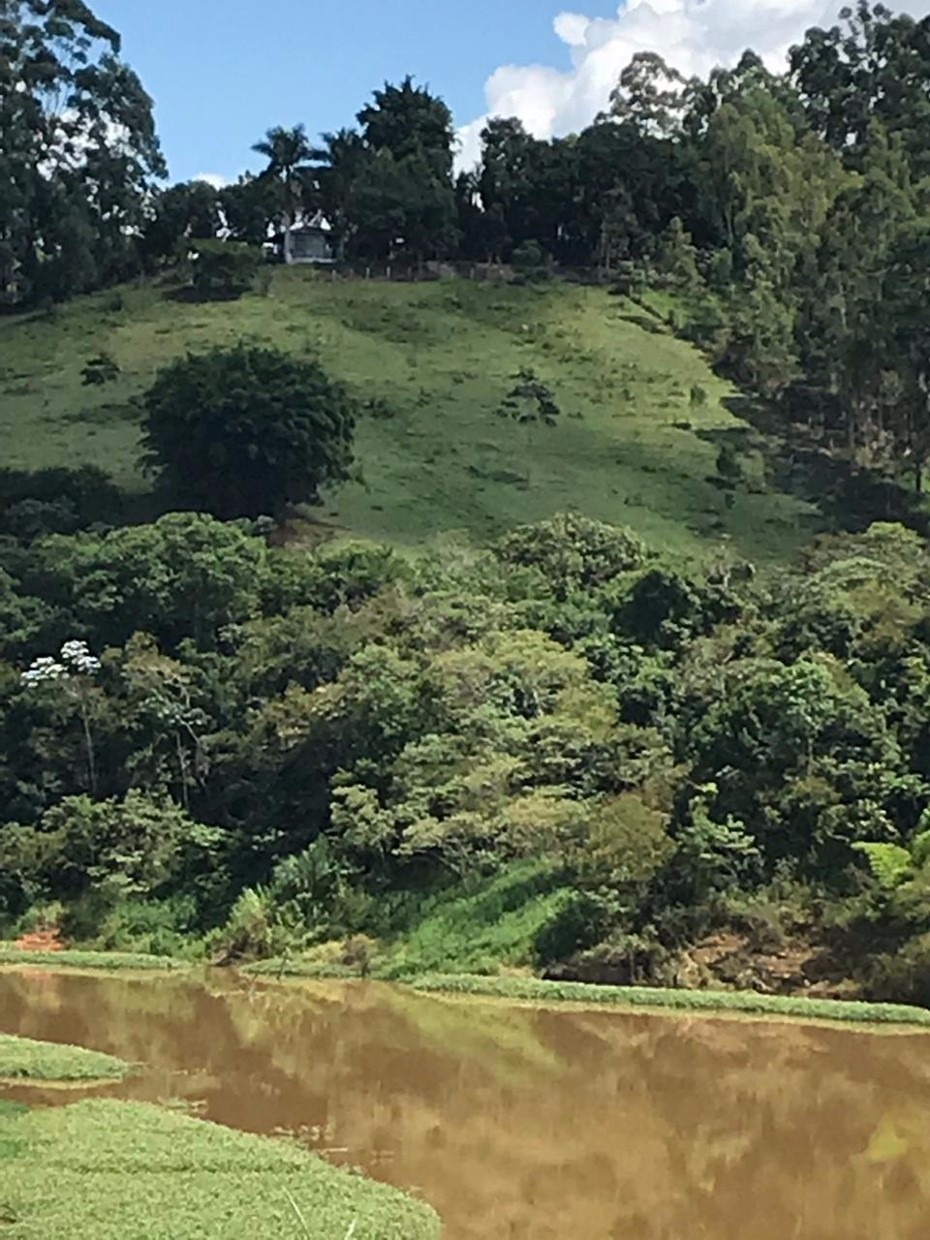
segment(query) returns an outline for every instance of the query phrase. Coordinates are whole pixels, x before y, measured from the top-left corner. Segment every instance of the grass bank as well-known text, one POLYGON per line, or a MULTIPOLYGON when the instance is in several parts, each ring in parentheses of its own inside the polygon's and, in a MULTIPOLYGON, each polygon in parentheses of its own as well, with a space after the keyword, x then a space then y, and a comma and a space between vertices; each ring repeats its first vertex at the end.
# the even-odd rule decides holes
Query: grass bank
POLYGON ((223 1240, 233 1237, 267 1240, 295 1237, 334 1240, 438 1240, 441 1224, 432 1209, 400 1192, 337 1169, 293 1144, 243 1134, 143 1104, 97 1100, 55 1109, 0 1112, 0 1228, 6 1240, 29 1240, 40 1235, 62 1240, 223 1240))
POLYGON ((542 1006, 569 1003, 635 1009, 738 1013, 864 1024, 930 1026, 930 1011, 906 1005, 813 999, 738 992, 671 990, 550 982, 529 978, 432 975, 414 979, 409 984, 419 992, 471 996, 486 996, 538 1004, 542 1006))
POLYGON ((135 953, 71 950, 56 952, 27 952, 10 945, 0 945, 0 967, 47 967, 57 969, 84 969, 110 971, 177 972, 193 968, 189 962, 172 958, 135 953))
POLYGON ((256 962, 243 966, 240 971, 248 975, 269 978, 302 978, 312 980, 357 980, 361 975, 360 969, 347 966, 337 962, 324 960, 275 958, 270 960, 256 962))
POLYGON ((0 1034, 0 1080, 7 1081, 74 1083, 122 1079, 130 1070, 130 1065, 121 1060, 99 1052, 67 1045, 35 1041, 10 1035, 0 1034))

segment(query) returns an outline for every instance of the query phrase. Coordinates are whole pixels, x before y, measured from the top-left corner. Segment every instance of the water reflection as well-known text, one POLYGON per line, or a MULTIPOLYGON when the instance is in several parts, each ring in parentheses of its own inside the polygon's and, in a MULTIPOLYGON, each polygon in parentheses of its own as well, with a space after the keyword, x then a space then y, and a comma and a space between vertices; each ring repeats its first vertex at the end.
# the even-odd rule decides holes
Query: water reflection
POLYGON ((261 984, 217 974, 204 981, 0 972, 0 1031, 91 1046, 147 1065, 141 1076, 99 1092, 157 1101, 177 1099, 220 1123, 258 1132, 291 1131, 335 1161, 362 1167, 376 1177, 422 1193, 445 1218, 449 1240, 699 1240, 923 1240, 930 1232, 930 1044, 925 1035, 873 1035, 832 1028, 574 1011, 543 1012, 472 1001, 460 1003, 372 985, 261 984))

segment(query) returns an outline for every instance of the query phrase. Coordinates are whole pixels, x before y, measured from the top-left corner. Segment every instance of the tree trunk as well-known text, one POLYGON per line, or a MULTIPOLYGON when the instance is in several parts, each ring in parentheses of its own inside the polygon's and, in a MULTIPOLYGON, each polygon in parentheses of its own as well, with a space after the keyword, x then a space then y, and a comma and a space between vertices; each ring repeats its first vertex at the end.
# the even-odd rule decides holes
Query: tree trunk
POLYGON ((97 790, 97 778, 95 754, 89 716, 86 703, 82 699, 81 706, 81 716, 85 741, 88 775, 89 790, 92 796, 96 796, 97 790))

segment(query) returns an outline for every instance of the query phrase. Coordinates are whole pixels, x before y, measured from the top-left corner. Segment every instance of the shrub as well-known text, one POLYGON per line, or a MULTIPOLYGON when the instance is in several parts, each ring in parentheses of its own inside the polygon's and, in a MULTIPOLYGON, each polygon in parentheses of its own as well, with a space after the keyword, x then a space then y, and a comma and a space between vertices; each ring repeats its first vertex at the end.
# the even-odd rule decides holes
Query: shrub
POLYGON ((889 1002, 918 1004, 923 1007, 930 1007, 930 934, 925 934, 911 940, 895 953, 880 955, 870 962, 866 972, 866 994, 872 1000, 889 1002))
POLYGON ((121 369, 113 357, 108 352, 102 352, 88 360, 82 370, 82 385, 87 386, 101 386, 115 381, 121 373, 121 369))
POLYGON ((238 298, 252 289, 263 260, 263 255, 259 248, 236 242, 203 240, 195 243, 192 264, 192 286, 198 296, 205 300, 238 298))
POLYGON ((539 569, 560 598, 575 590, 590 590, 607 584, 621 574, 644 567, 648 553, 645 545, 629 530, 608 525, 575 513, 562 513, 548 520, 517 528, 497 544, 497 556, 508 564, 539 569))

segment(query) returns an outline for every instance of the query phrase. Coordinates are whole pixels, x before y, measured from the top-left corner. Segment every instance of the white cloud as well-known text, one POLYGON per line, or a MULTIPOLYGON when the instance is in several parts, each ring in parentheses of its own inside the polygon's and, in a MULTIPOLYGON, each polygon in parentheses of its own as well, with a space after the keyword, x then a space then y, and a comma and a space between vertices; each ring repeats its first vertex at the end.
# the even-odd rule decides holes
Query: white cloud
MULTIPOLYGON (((568 50, 569 64, 563 68, 540 65, 505 65, 496 70, 486 84, 487 112, 459 130, 461 167, 472 167, 480 156, 480 133, 489 116, 517 116, 536 137, 546 138, 583 129, 606 104, 620 73, 638 51, 656 51, 685 75, 708 73, 715 65, 733 63, 750 46, 773 68, 781 67, 789 47, 810 27, 835 25, 842 0, 630 0, 619 6, 615 18, 593 18, 577 12, 561 12, 553 21, 555 33, 568 50)), ((891 7, 920 16, 930 13, 930 0, 900 0, 891 7)))
POLYGON ((213 173, 199 173, 191 180, 205 182, 217 190, 223 189, 230 184, 229 179, 221 174, 213 173))

